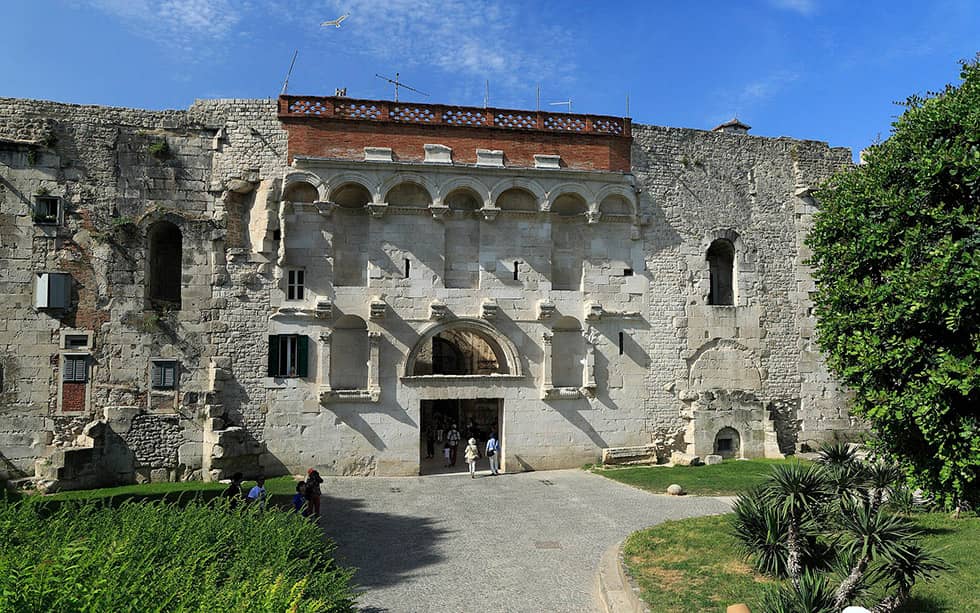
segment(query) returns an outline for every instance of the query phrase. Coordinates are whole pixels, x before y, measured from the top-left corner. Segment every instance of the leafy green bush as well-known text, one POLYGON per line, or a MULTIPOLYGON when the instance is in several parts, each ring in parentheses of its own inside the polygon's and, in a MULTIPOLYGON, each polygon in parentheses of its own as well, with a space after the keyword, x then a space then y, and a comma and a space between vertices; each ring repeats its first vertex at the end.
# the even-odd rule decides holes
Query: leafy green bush
POLYGON ((64 502, 55 508, 23 502, 0 504, 0 604, 1 611, 255 611, 342 612, 354 610, 354 598, 350 585, 352 571, 337 567, 331 558, 332 544, 324 540, 321 529, 297 515, 276 510, 238 512, 223 505, 195 501, 181 508, 173 504, 126 502, 116 508, 90 503, 64 502))

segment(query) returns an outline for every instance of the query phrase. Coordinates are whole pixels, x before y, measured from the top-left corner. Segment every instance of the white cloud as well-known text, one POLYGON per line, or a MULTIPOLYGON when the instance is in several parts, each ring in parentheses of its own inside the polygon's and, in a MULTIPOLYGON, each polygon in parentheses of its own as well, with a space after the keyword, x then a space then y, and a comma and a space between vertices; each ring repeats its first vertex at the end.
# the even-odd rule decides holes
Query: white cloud
POLYGON ((814 14, 817 9, 817 4, 815 0, 769 0, 770 4, 777 8, 792 11, 807 16, 814 14))
POLYGON ((780 70, 764 78, 750 82, 743 87, 736 97, 740 103, 747 104, 768 99, 772 97, 778 93, 791 83, 799 79, 799 74, 795 72, 786 70, 780 70))
POLYGON ((87 0, 89 5, 118 19, 135 34, 153 41, 188 60, 194 60, 195 56, 214 48, 230 34, 241 19, 241 15, 228 0, 87 0))

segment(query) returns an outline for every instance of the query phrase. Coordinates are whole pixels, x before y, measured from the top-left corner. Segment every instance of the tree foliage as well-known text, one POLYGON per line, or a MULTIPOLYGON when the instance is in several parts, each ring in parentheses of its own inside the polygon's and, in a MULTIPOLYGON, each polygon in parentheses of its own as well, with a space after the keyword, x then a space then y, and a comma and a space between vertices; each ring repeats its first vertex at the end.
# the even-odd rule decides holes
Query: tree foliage
POLYGON ((928 95, 909 97, 889 139, 868 149, 863 164, 835 175, 817 194, 822 206, 809 239, 816 286, 817 337, 831 369, 854 394, 853 412, 869 420, 878 451, 899 463, 909 479, 949 507, 979 501, 980 487, 980 55, 975 61, 962 63, 962 83, 928 95))

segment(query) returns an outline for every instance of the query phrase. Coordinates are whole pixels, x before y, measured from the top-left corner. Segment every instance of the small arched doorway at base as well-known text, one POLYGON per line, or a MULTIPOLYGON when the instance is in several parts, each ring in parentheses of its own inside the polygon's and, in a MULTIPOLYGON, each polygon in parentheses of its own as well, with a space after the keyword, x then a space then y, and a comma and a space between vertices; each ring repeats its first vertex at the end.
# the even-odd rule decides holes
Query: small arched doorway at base
POLYGON ((463 454, 469 438, 475 438, 482 457, 477 462, 477 473, 488 473, 489 463, 485 453, 487 441, 491 433, 495 433, 501 444, 501 450, 498 459, 500 470, 503 471, 503 400, 498 398, 480 398, 476 399, 456 399, 422 400, 420 407, 420 442, 419 446, 420 466, 419 475, 427 475, 469 472, 463 454), (450 429, 455 424, 460 434, 460 443, 457 448, 455 465, 446 466, 444 451, 450 429))

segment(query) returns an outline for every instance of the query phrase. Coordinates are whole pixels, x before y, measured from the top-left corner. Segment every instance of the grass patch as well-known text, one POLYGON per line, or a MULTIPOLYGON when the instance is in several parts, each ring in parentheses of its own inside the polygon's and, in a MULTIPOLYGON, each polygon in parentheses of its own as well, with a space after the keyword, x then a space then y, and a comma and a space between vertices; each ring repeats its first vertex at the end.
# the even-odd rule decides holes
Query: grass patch
MULTIPOLYGON (((760 588, 774 580, 755 573, 737 554, 730 526, 731 514, 668 522, 632 534, 624 544, 625 563, 641 589, 641 597, 655 611, 666 613, 723 612, 728 605, 742 602, 748 604, 753 611, 759 610, 760 588)), ((939 555, 954 568, 932 582, 917 584, 907 605, 901 609, 902 613, 955 613, 980 609, 980 566, 977 562, 976 549, 980 539, 980 519, 973 515, 956 520, 943 513, 923 513, 912 517, 923 532, 922 544, 939 555)))
POLYGON ((681 485, 687 494, 707 496, 732 496, 740 494, 761 483, 768 477, 773 466, 800 461, 794 458, 780 459, 728 460, 720 464, 708 466, 651 466, 624 468, 592 469, 595 473, 628 485, 656 493, 664 493, 669 485, 675 483, 681 485))
POLYGON ((651 610, 666 613, 687 613, 705 611, 724 611, 727 605, 742 602, 749 602, 757 596, 761 585, 773 581, 754 573, 748 564, 741 561, 736 552, 734 539, 729 536, 731 515, 703 517, 679 521, 669 521, 652 528, 634 533, 624 542, 625 563, 641 589, 641 598, 651 606, 651 610))
POLYGON ((348 612, 354 609, 354 596, 350 585, 351 571, 337 567, 331 558, 332 542, 325 540, 319 527, 294 513, 253 509, 238 512, 219 501, 212 503, 197 500, 183 505, 160 502, 125 502, 116 507, 96 502, 65 501, 46 509, 26 501, 0 504, 0 611, 206 611, 210 613, 247 610, 311 612, 348 612))

